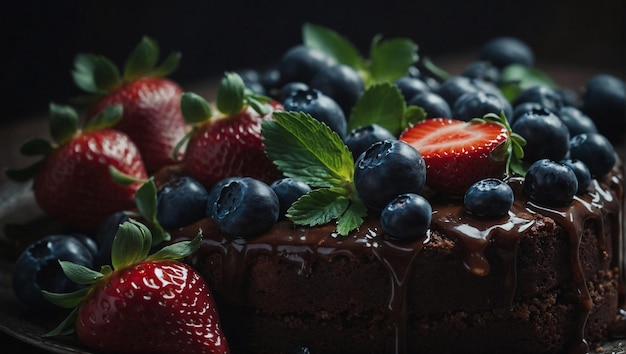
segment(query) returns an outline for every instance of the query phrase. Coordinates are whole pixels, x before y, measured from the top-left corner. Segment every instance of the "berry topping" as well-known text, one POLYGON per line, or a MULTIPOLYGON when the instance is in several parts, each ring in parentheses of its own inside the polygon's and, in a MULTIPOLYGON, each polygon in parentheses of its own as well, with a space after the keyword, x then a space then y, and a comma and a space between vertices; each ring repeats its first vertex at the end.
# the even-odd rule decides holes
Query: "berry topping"
POLYGON ((425 236, 430 224, 432 216, 432 208, 428 201, 423 197, 417 194, 411 193, 406 193, 398 196, 390 201, 381 212, 381 227, 391 238, 402 241, 411 241, 425 236))
POLYGON ((487 42, 481 49, 480 58, 490 62, 495 66, 500 69, 513 64, 516 64, 528 67, 534 66, 534 54, 529 46, 522 41, 516 38, 510 37, 498 37, 487 42))
POLYGON ((569 146, 570 158, 581 160, 589 169, 593 178, 600 178, 610 171, 616 163, 616 153, 610 141, 603 135, 596 133, 585 133, 574 136, 570 141, 569 146))
POLYGON ((514 199, 514 193, 510 186, 505 182, 499 179, 493 178, 489 178, 478 181, 469 187, 464 196, 464 206, 468 213, 481 217, 490 218, 500 217, 506 215, 512 206, 514 199))
POLYGON ((422 108, 425 112, 427 118, 448 118, 452 117, 451 109, 448 103, 439 95, 433 92, 424 92, 413 97, 408 103, 411 106, 416 106, 422 108))
POLYGON ((578 184, 576 175, 572 169, 563 164, 546 159, 540 159, 531 164, 526 174, 524 184, 524 191, 529 198, 538 204, 555 207, 569 205, 572 201, 578 189, 578 184))
POLYGON ((88 268, 95 268, 95 257, 88 247, 77 238, 71 235, 51 235, 40 239, 29 245, 20 255, 15 263, 12 278, 12 286, 16 296, 19 300, 32 309, 40 310, 45 309, 49 310, 55 307, 43 297, 42 290, 60 293, 70 293, 83 287, 78 284, 72 282, 63 272, 58 260, 69 261, 82 265, 88 268))
POLYGON ((410 193, 418 194, 422 192, 426 177, 426 166, 422 157, 418 151, 410 145, 402 141, 396 140, 386 140, 374 144, 361 155, 356 163, 354 178, 355 187, 360 197, 367 206, 380 211, 394 198, 401 194, 410 193))
POLYGON ((582 97, 582 105, 581 110, 594 120, 601 133, 614 142, 623 141, 626 130, 626 83, 617 77, 606 74, 601 74, 593 77, 586 84, 582 97))
POLYGON ((228 235, 235 237, 248 237, 260 234, 270 229, 277 222, 279 215, 279 201, 275 192, 266 184, 258 180, 248 177, 235 178, 221 187, 219 194, 215 202, 213 218, 221 231, 228 235))
POLYGON ((295 178, 286 177, 273 182, 270 186, 276 194, 278 198, 280 207, 279 218, 283 218, 286 214, 288 209, 302 196, 310 192, 311 188, 309 185, 295 178))
POLYGON ((364 81, 358 72, 350 66, 342 64, 337 64, 321 70, 313 77, 310 83, 311 88, 317 89, 334 100, 342 109, 345 116, 348 116, 352 108, 364 91, 365 90, 364 81))
POLYGON ((424 82, 418 78, 407 76, 405 76, 395 81, 396 86, 399 88, 404 98, 407 103, 414 97, 419 94, 426 92, 431 92, 430 87, 424 82))
POLYGON ((530 102, 538 103, 544 108, 552 112, 558 112, 563 106, 562 96, 555 90, 545 85, 536 85, 522 90, 516 98, 513 105, 516 106, 523 103, 530 102))
POLYGON ((326 124, 342 138, 347 134, 347 125, 346 118, 342 109, 335 100, 316 89, 311 89, 304 91, 295 91, 282 102, 283 106, 286 111, 303 112, 308 114, 326 124))
POLYGON ((562 121, 552 112, 544 109, 528 111, 515 120, 512 126, 513 131, 526 139, 527 144, 524 150, 524 161, 530 164, 537 160, 545 158, 558 161, 564 158, 568 151, 568 146, 570 137, 568 129, 562 121))
POLYGON ((598 131, 594 122, 592 119, 577 108, 569 106, 564 106, 557 112, 558 116, 563 122, 567 127, 571 137, 584 133, 597 133, 598 131))
POLYGON ((399 139, 408 143, 420 152, 426 163, 427 172, 426 185, 434 190, 451 195, 462 196, 470 185, 482 179, 490 177, 501 178, 508 170, 509 166, 513 167, 522 154, 521 146, 525 142, 518 136, 514 136, 511 140, 511 133, 504 117, 486 116, 487 120, 475 120, 468 122, 452 119, 437 118, 427 119, 408 128, 401 134, 399 139))
POLYGON ((493 94, 477 91, 479 92, 469 92, 464 94, 456 100, 452 109, 452 117, 459 120, 468 121, 474 118, 479 118, 489 113, 493 113, 499 115, 503 113, 506 117, 510 117, 512 114, 512 108, 508 101, 500 97, 493 94))
POLYGON ((577 178, 578 184, 578 188, 576 194, 580 195, 585 193, 591 182, 591 173, 585 163, 579 160, 566 159, 559 162, 572 169, 575 174, 577 178))
POLYGON ((200 219, 205 216, 208 193, 207 189, 198 181, 190 177, 181 177, 164 185, 157 193, 157 219, 162 226, 168 228, 178 228, 192 223, 200 219))
POLYGON ((334 64, 334 60, 325 53, 309 46, 299 45, 289 49, 283 56, 280 61, 278 66, 280 74, 281 81, 285 83, 297 81, 306 83, 310 83, 311 79, 320 71, 334 64))
POLYGON ((352 130, 344 139, 344 142, 351 152, 355 161, 357 160, 359 156, 373 144, 380 141, 387 140, 396 140, 395 136, 386 129, 376 124, 373 124, 352 130))

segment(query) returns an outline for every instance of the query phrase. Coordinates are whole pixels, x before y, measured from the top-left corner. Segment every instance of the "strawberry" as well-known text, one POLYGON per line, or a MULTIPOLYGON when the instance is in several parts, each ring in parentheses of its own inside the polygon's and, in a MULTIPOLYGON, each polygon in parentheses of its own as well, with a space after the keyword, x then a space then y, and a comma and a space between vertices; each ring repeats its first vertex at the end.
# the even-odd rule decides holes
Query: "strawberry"
POLYGON ((74 309, 67 319, 47 335, 51 336, 65 333, 73 324, 80 342, 90 349, 101 352, 130 353, 229 353, 229 347, 222 330, 214 298, 206 282, 196 270, 178 260, 190 255, 197 250, 201 242, 201 234, 192 240, 171 244, 151 255, 152 238, 149 228, 131 218, 120 226, 113 242, 112 266, 103 266, 99 272, 68 262, 60 262, 65 274, 74 281, 89 286, 76 292, 61 294, 44 292, 44 296, 56 305, 74 309))
POLYGON ((241 77, 234 73, 227 73, 222 80, 218 89, 216 106, 220 114, 213 118, 209 104, 201 97, 193 93, 184 93, 181 102, 183 114, 188 123, 194 125, 192 132, 187 136, 188 142, 183 160, 184 164, 191 175, 209 188, 224 177, 237 176, 253 177, 269 184, 280 176, 277 168, 266 155, 262 139, 261 128, 262 122, 271 118, 272 111, 283 110, 279 103, 273 102, 269 103, 266 97, 255 95, 245 88, 241 77))
POLYGON ((523 154, 522 146, 526 143, 519 135, 512 133, 505 117, 489 114, 482 119, 475 119, 469 122, 444 118, 435 118, 427 119, 409 127, 398 138, 408 143, 418 150, 425 160, 427 172, 426 185, 432 189, 453 196, 463 195, 469 186, 482 179, 490 177, 500 178, 509 173, 509 169, 512 165, 516 171, 521 171, 517 167, 523 154))
POLYGON ((141 183, 118 184, 109 172, 112 168, 138 180, 146 179, 147 174, 137 148, 127 135, 111 128, 121 117, 121 106, 112 106, 106 109, 84 126, 82 130, 78 129, 78 115, 72 107, 50 104, 50 128, 55 144, 42 139, 34 139, 24 144, 21 151, 26 155, 44 155, 43 159, 29 167, 19 170, 13 169, 7 170, 7 175, 14 180, 24 181, 34 177, 33 192, 38 204, 46 214, 70 227, 85 231, 94 231, 105 218, 114 212, 134 207, 135 203, 134 196, 141 183))
POLYGON ((89 54, 78 55, 75 61, 73 76, 76 85, 92 95, 86 98, 91 104, 88 114, 89 118, 96 115, 109 105, 116 104, 122 105, 124 114, 116 128, 126 133, 137 145, 142 155, 148 172, 153 172, 164 166, 176 162, 172 153, 176 144, 186 133, 186 126, 180 110, 180 100, 182 90, 177 83, 164 77, 177 67, 180 57, 180 53, 174 53, 160 65, 156 67, 159 51, 158 45, 150 38, 144 37, 127 60, 122 78, 113 63, 106 58, 89 54))

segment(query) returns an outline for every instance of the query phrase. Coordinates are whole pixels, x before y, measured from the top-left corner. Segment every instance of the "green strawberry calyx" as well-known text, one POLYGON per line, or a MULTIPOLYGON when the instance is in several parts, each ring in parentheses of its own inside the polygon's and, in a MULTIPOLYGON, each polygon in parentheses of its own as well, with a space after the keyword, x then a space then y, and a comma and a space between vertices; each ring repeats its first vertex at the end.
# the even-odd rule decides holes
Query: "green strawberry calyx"
POLYGON ((43 296, 57 306, 74 310, 55 328, 44 336, 53 336, 72 333, 79 309, 85 298, 101 284, 105 282, 112 273, 144 262, 155 262, 180 260, 191 255, 200 247, 202 238, 201 231, 194 239, 187 241, 181 241, 167 245, 154 253, 150 254, 153 245, 152 234, 149 228, 136 220, 131 219, 120 225, 113 242, 111 260, 111 265, 105 265, 98 271, 67 261, 58 261, 66 275, 71 281, 87 286, 72 293, 54 293, 42 290, 43 296))
POLYGON ((72 106, 50 103, 49 108, 49 130, 53 141, 52 142, 42 138, 34 138, 25 142, 20 149, 21 154, 31 157, 38 156, 44 157, 27 167, 18 169, 7 169, 5 172, 10 179, 19 182, 24 182, 34 177, 43 163, 45 157, 80 134, 85 133, 91 133, 113 127, 122 117, 122 105, 112 105, 108 106, 92 119, 86 122, 82 128, 80 128, 80 120, 78 114, 72 106))
POLYGON ((521 135, 514 133, 503 112, 499 115, 493 113, 489 113, 480 118, 475 118, 469 121, 473 124, 488 123, 498 124, 502 126, 507 130, 508 138, 491 152, 490 159, 494 161, 505 161, 505 176, 514 173, 521 176, 525 175, 528 168, 523 162, 524 152, 523 148, 526 144, 526 140, 521 135))
POLYGON ((111 60, 101 55, 82 53, 77 55, 74 61, 74 68, 72 72, 72 76, 76 86, 92 96, 79 98, 78 101, 90 102, 115 90, 125 83, 134 81, 146 77, 165 77, 178 68, 181 57, 181 52, 173 52, 159 64, 160 49, 156 41, 145 35, 128 57, 124 65, 122 74, 111 60))

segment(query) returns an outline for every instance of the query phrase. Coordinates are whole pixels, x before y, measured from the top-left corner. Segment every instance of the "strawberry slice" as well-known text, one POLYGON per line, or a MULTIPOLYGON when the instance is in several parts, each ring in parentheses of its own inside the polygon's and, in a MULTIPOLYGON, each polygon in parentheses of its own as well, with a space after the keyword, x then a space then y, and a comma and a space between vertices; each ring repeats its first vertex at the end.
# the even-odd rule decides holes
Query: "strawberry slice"
POLYGON ((482 179, 489 177, 502 178, 507 168, 507 162, 502 153, 502 149, 507 150, 510 144, 505 144, 510 136, 507 126, 495 121, 476 120, 469 122, 444 118, 435 118, 422 121, 406 129, 399 138, 416 148, 422 155, 426 163, 427 172, 426 185, 432 189, 450 195, 463 195, 469 186, 482 179))

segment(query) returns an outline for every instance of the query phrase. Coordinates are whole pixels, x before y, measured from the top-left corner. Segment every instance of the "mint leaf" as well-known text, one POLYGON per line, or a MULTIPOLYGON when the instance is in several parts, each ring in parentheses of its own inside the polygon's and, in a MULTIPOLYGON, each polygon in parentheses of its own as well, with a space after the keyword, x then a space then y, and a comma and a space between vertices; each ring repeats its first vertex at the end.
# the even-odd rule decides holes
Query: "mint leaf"
POLYGON ((383 41, 381 36, 376 36, 372 41, 370 49, 370 56, 369 71, 371 83, 386 82, 392 82, 406 74, 410 66, 417 62, 418 58, 417 51, 418 47, 411 39, 400 38, 383 41))
POLYGON ((313 190, 298 199, 287 211, 287 217, 297 224, 311 226, 315 226, 325 224, 340 217, 346 210, 350 204, 350 200, 346 197, 341 189, 335 188, 322 188, 313 190))
POLYGON ((322 26, 310 24, 305 24, 302 29, 303 43, 308 46, 321 51, 333 58, 338 62, 352 67, 357 69, 363 66, 363 60, 357 49, 349 40, 332 30, 322 26))
POLYGON ((242 78, 237 73, 227 72, 221 81, 217 91, 217 95, 216 104, 219 111, 227 115, 235 114, 242 110, 244 106, 245 90, 245 85, 242 78))
POLYGON ((154 40, 146 36, 144 36, 140 42, 131 53, 125 64, 124 71, 124 81, 133 81, 148 75, 156 65, 159 55, 159 46, 154 40))
POLYGON ((352 230, 360 226, 367 214, 367 209, 362 202, 353 202, 344 213, 338 220, 337 227, 337 231, 342 235, 346 235, 352 230))
POLYGON ((369 87, 359 99, 353 108, 348 121, 348 130, 351 130, 373 124, 377 124, 387 129, 393 134, 397 136, 406 126, 405 117, 405 111, 406 105, 403 97, 400 91, 396 86, 389 83, 381 83, 369 87))
POLYGON ((314 187, 343 187, 353 179, 354 165, 352 155, 339 136, 326 125, 306 114, 301 112, 273 112, 274 121, 264 121, 262 125, 262 133, 267 154, 286 176, 297 178, 314 187))

